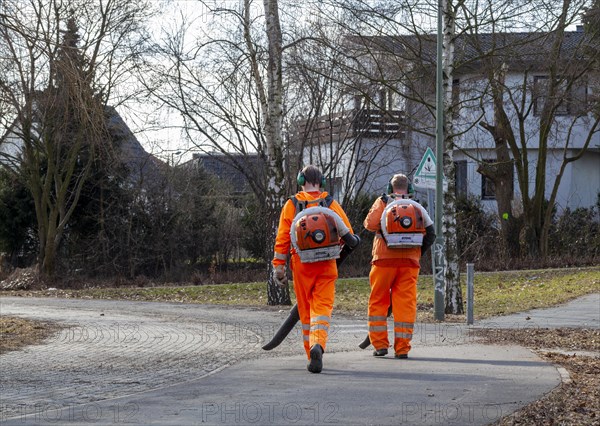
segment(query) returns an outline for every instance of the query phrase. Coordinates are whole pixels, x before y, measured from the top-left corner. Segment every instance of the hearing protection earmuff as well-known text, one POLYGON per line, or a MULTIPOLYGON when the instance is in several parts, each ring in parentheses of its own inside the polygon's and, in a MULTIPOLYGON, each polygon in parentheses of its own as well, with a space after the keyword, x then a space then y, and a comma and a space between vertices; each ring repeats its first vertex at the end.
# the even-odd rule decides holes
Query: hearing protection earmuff
MULTIPOLYGON (((302 170, 298 173, 297 178, 297 184, 300 186, 304 186, 306 182, 306 179, 303 171, 302 170)), ((323 175, 321 175, 321 179, 320 186, 322 188, 324 188, 326 184, 326 177, 323 175)))
MULTIPOLYGON (((408 195, 412 195, 411 196, 415 194, 415 192, 414 188, 410 179, 409 178, 407 189, 408 195)), ((387 194, 392 194, 393 192, 393 187, 391 182, 393 178, 393 175, 388 182, 387 187, 387 194)))

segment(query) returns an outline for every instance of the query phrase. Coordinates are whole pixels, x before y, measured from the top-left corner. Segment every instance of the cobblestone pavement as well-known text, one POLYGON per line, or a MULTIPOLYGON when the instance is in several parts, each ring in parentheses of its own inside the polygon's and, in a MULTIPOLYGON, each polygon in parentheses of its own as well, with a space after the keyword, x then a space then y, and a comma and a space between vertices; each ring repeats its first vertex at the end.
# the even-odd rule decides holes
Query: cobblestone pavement
MULTIPOLYGON (((277 349, 267 352, 260 348, 274 333, 288 314, 288 309, 282 310, 271 307, 245 308, 184 304, 97 300, 34 298, 0 298, 0 313, 55 322, 63 328, 43 344, 31 346, 0 356, 0 422, 10 418, 18 422, 30 413, 50 424, 53 419, 43 417, 66 407, 81 407, 88 404, 127 396, 193 381, 220 371, 240 361, 296 355, 290 359, 300 359, 303 352, 299 325, 277 349)), ((464 324, 440 323, 436 324, 415 324, 412 347, 430 347, 432 352, 425 358, 430 362, 443 358, 445 350, 440 347, 477 343, 464 324)), ((357 346, 366 336, 366 318, 347 318, 334 313, 327 353, 357 351, 357 346)), ((119 419, 127 417, 127 407, 116 406, 126 411, 114 413, 119 419)), ((568 305, 564 308, 576 309, 577 305, 568 305)), ((591 301, 593 306, 598 300, 596 295, 591 301)), ((530 317, 537 318, 538 312, 533 312, 530 317)), ((492 327, 493 321, 484 325, 492 327)), ((544 320, 546 326, 553 325, 544 320)))
MULTIPOLYGON (((227 308, 212 306, 116 301, 19 298, 1 298, 0 313, 56 322, 63 328, 41 345, 29 346, 22 350, 3 354, 0 358, 0 420, 64 406, 73 406, 159 388, 209 375, 241 360, 267 356, 282 356, 302 353, 300 333, 298 326, 275 351, 265 352, 260 348, 274 333, 287 314, 287 310, 227 308)), ((332 351, 355 349, 357 344, 366 336, 365 320, 346 321, 342 324, 334 324, 330 346, 332 351)))

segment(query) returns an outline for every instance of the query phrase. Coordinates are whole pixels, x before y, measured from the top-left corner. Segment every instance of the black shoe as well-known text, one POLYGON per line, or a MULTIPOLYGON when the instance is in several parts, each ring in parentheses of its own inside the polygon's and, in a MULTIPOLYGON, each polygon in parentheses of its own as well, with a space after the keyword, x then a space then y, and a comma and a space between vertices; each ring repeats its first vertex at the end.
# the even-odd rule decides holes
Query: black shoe
POLYGON ((396 354, 395 357, 397 359, 408 359, 408 354, 396 354))
POLYGON ((386 348, 381 348, 383 349, 378 349, 373 352, 373 356, 378 357, 384 356, 388 354, 388 349, 386 348))
POLYGON ((322 370, 322 359, 323 349, 320 344, 315 344, 310 351, 310 361, 307 367, 308 371, 312 373, 320 373, 322 370))

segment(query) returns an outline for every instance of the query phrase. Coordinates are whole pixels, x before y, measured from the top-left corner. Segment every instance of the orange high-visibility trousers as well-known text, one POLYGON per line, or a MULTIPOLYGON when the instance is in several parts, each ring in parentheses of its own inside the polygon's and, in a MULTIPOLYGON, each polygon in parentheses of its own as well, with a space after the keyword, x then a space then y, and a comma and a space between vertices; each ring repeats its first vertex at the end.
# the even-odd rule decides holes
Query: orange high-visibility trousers
POLYGON ((291 267, 293 275, 294 290, 296 295, 299 315, 302 326, 303 342, 307 356, 310 360, 310 348, 317 343, 325 350, 328 336, 335 294, 335 284, 338 274, 335 260, 322 261, 311 263, 301 263, 298 255, 293 255, 291 259, 291 267))
POLYGON ((415 266, 379 266, 373 263, 370 273, 370 281, 371 291, 369 299, 368 314, 369 338, 375 349, 389 348, 387 324, 387 313, 391 300, 394 322, 394 350, 396 355, 407 354, 411 348, 410 342, 412 338, 417 309, 417 280, 420 268, 415 266))

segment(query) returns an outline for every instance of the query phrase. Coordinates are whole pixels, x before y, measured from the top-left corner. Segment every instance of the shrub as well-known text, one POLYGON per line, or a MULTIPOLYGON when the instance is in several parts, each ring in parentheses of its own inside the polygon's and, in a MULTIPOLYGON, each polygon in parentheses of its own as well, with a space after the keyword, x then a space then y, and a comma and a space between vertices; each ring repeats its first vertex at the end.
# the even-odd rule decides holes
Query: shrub
POLYGON ((459 256, 461 263, 476 263, 480 265, 491 262, 496 264, 499 258, 505 259, 505 254, 500 252, 498 248, 503 246, 501 239, 500 231, 497 226, 497 215, 486 212, 483 208, 480 199, 473 197, 461 197, 457 199, 457 240, 459 252, 459 256))
POLYGON ((592 259, 598 259, 600 256, 600 213, 597 207, 579 208, 572 210, 568 208, 564 210, 563 214, 554 221, 551 227, 549 235, 549 251, 551 256, 555 256, 569 258, 592 259))

